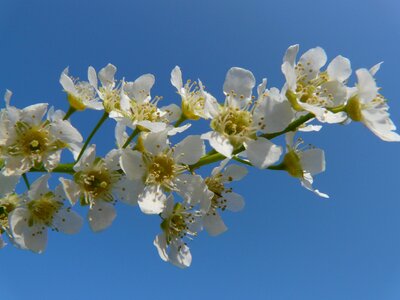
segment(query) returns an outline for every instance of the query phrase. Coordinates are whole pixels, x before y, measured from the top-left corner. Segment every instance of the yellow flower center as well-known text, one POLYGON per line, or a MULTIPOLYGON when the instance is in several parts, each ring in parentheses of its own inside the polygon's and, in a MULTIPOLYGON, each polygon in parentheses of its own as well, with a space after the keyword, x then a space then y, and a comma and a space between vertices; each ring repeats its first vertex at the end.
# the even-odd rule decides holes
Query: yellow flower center
POLYGON ((292 176, 298 178, 303 178, 303 169, 301 165, 299 156, 298 155, 295 151, 296 150, 291 150, 284 156, 283 163, 284 167, 285 165, 285 170, 292 176))
POLYGON ((350 98, 347 103, 345 109, 345 110, 350 118, 355 121, 360 121, 363 119, 361 110, 362 108, 362 106, 359 100, 355 95, 354 97, 350 98))
POLYGON ((219 116, 213 119, 211 123, 211 128, 215 131, 220 133, 228 137, 232 145, 236 147, 241 146, 243 142, 246 138, 254 139, 256 131, 253 125, 253 120, 252 115, 249 111, 231 107, 224 107, 222 111, 219 116))
POLYGON ((54 198, 54 193, 49 192, 44 195, 39 199, 30 201, 27 205, 27 207, 30 212, 30 217, 28 220, 28 225, 31 226, 38 223, 42 223, 48 226, 52 225, 52 221, 54 216, 62 206, 62 202, 56 201, 54 198))

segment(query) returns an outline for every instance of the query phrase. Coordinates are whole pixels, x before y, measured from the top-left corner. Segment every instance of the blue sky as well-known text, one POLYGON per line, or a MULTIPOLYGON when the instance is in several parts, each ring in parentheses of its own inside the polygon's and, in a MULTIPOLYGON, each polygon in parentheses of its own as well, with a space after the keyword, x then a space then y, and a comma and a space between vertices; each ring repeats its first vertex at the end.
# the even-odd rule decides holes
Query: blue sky
MULTIPOLYGON (((285 300, 299 299, 316 300, 356 299, 373 300, 396 300, 400 298, 400 253, 399 144, 383 143, 359 123, 346 126, 337 125, 326 127, 319 133, 303 135, 306 141, 324 149, 327 157, 327 172, 317 177, 315 186, 332 196, 329 200, 321 199, 302 189, 298 182, 284 173, 252 170, 244 180, 234 185, 235 191, 245 196, 246 206, 244 212, 224 215, 229 231, 214 239, 204 233, 190 244, 194 258, 191 269, 180 270, 160 260, 152 244, 154 236, 159 232, 159 218, 140 214, 137 208, 119 205, 117 219, 111 228, 99 234, 92 234, 86 224, 79 236, 51 234, 47 250, 42 256, 8 247, 1 251, 0 283, 2 299, 12 300, 29 299, 173 299, 262 299, 285 300)), ((210 92, 221 99, 223 81, 228 67, 239 66, 252 70, 259 81, 267 76, 270 86, 282 87, 283 79, 280 69, 282 56, 289 45, 299 43, 302 51, 321 45, 331 59, 340 54, 351 59, 353 68, 369 67, 380 61, 386 61, 378 75, 378 83, 389 102, 394 123, 400 124, 399 79, 400 59, 400 3, 394 0, 313 1, 209 0, 87 1, 42 0, 38 1, 2 0, 0 4, 0 33, 1 57, 0 90, 10 89, 14 92, 13 103, 21 107, 37 102, 49 102, 58 108, 67 109, 67 103, 58 81, 61 71, 68 65, 72 73, 84 78, 89 64, 99 69, 110 62, 118 66, 118 76, 132 80, 148 71, 157 77, 153 95, 164 95, 163 103, 180 102, 169 82, 170 71, 176 65, 180 65, 186 78, 201 78, 210 92)), ((73 122, 86 137, 101 114, 92 111, 72 116, 73 122)), ((104 155, 113 145, 113 121, 109 120, 95 140, 104 155)), ((194 125, 193 132, 206 131, 207 124, 194 125)))

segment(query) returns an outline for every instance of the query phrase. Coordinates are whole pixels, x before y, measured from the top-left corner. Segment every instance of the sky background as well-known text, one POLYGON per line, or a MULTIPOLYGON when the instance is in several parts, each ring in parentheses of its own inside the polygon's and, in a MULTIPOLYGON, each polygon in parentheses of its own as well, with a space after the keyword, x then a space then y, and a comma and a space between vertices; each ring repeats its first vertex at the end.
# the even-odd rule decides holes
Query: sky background
MULTIPOLYGON (((301 135, 305 140, 326 150, 327 171, 316 178, 315 186, 332 197, 328 200, 320 198, 302 188, 297 180, 282 172, 252 170, 244 180, 234 184, 234 190, 246 197, 245 211, 223 215, 230 230, 215 239, 204 232, 190 244, 193 256, 192 267, 183 271, 160 260, 152 242, 159 229, 159 218, 141 214, 137 207, 118 205, 118 216, 111 228, 99 234, 90 233, 87 223, 77 236, 51 233, 47 250, 42 256, 8 246, 0 253, 0 299, 14 300, 79 299, 208 299, 335 300, 339 299, 400 300, 400 202, 399 195, 400 145, 381 141, 360 124, 353 123, 348 126, 335 125, 323 128, 319 133, 301 135)), ((394 123, 400 124, 399 78, 400 60, 400 3, 395 0, 324 1, 188 0, 107 1, 63 0, 34 1, 0 0, 0 39, 0 92, 10 88, 14 93, 12 104, 21 107, 38 102, 47 102, 66 111, 68 105, 58 81, 61 71, 68 65, 71 73, 85 80, 88 65, 92 65, 98 70, 110 62, 118 67, 117 77, 132 80, 145 73, 152 73, 157 77, 153 95, 163 95, 165 104, 181 102, 169 82, 170 71, 176 64, 182 68, 185 78, 201 79, 213 95, 222 100, 222 86, 226 72, 232 65, 252 69, 258 82, 267 76, 269 86, 281 87, 283 79, 280 69, 283 54, 289 45, 299 43, 302 52, 314 46, 324 47, 330 60, 339 54, 351 59, 353 70, 385 61, 377 77, 383 94, 388 98, 394 123)), ((88 111, 71 117, 73 123, 86 137, 102 114, 88 111)), ((113 148, 113 121, 109 120, 95 139, 101 155, 113 148)), ((193 125, 192 133, 208 130, 207 123, 193 125)))

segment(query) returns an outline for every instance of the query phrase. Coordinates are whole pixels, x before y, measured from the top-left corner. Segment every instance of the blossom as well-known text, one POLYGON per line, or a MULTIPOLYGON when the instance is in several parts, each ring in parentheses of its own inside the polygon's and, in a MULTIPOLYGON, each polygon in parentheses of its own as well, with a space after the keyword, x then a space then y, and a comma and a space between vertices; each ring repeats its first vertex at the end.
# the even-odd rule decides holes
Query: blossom
POLYGON ((206 178, 205 181, 208 188, 213 194, 211 202, 210 208, 203 218, 203 223, 204 227, 210 235, 215 236, 220 234, 227 230, 227 228, 220 215, 220 212, 227 210, 235 212, 242 210, 244 206, 244 200, 242 196, 232 191, 232 188, 227 188, 225 185, 233 181, 241 180, 247 173, 247 169, 245 167, 237 165, 232 165, 226 166, 230 159, 225 159, 220 165, 212 170, 211 176, 206 178))
POLYGON ((120 102, 121 84, 117 84, 115 78, 115 74, 117 69, 113 64, 108 64, 97 73, 95 69, 91 66, 89 67, 88 72, 88 78, 91 85, 96 91, 100 99, 102 100, 105 111, 108 113, 120 107, 120 102), (101 86, 99 87, 98 83, 98 79, 100 80, 101 86))
POLYGON ((224 85, 224 92, 226 96, 224 106, 214 102, 207 102, 206 107, 206 112, 213 118, 210 125, 213 130, 202 135, 202 138, 208 140, 211 146, 217 151, 230 159, 234 151, 244 146, 246 150, 246 154, 251 163, 259 168, 265 168, 278 161, 283 149, 262 137, 257 137, 257 132, 266 127, 265 118, 260 118, 261 105, 258 109, 256 117, 254 114, 255 109, 251 109, 252 94, 252 90, 255 85, 255 79, 253 75, 250 71, 240 68, 230 68, 227 74, 224 85))
POLYGON ((74 234, 79 231, 83 223, 82 218, 68 207, 63 207, 63 200, 61 185, 55 192, 49 191, 48 181, 51 175, 47 174, 42 176, 33 183, 26 195, 26 201, 21 205, 12 211, 9 217, 9 224, 11 231, 13 240, 15 244, 24 249, 29 249, 34 252, 41 253, 44 251, 47 243, 47 228, 69 234, 74 234))
POLYGON ((201 229, 201 218, 202 214, 198 211, 192 210, 191 206, 184 203, 174 203, 173 197, 171 195, 166 201, 166 208, 161 214, 162 221, 161 225, 162 233, 157 235, 153 243, 157 250, 162 260, 169 262, 181 268, 185 268, 190 266, 192 261, 192 256, 189 248, 184 240, 185 239, 191 239, 196 236, 201 229))
POLYGON ((358 69, 356 72, 358 82, 355 88, 350 89, 351 96, 346 105, 345 109, 348 115, 352 120, 361 122, 377 136, 385 141, 396 142, 400 141, 400 135, 395 132, 396 127, 390 118, 388 111, 389 107, 385 98, 380 94, 374 78, 375 73, 379 70, 380 64, 378 64, 370 70, 364 69, 358 69))
POLYGON ((4 161, 5 165, 3 171, 6 175, 23 174, 33 167, 37 167, 43 165, 46 170, 52 171, 59 163, 62 150, 68 148, 76 158, 81 148, 82 137, 78 131, 73 127, 69 121, 63 120, 64 114, 61 110, 54 111, 51 107, 47 114, 47 120, 42 120, 46 113, 48 104, 42 103, 31 105, 23 109, 18 109, 8 104, 11 96, 11 91, 6 94, 6 107, 2 112, 0 118, 0 156, 4 161))
POLYGON ((173 104, 160 108, 156 107, 161 98, 162 97, 156 97, 152 99, 150 92, 155 80, 154 74, 145 74, 136 79, 134 82, 123 82, 120 97, 120 105, 113 110, 110 114, 110 117, 123 124, 133 128, 137 126, 142 130, 158 132, 166 129, 167 125, 168 124, 177 120, 182 112, 177 105, 173 104))
POLYGON ((288 48, 283 59, 282 70, 286 78, 286 84, 285 89, 287 89, 286 96, 291 103, 294 109, 301 112, 306 111, 313 113, 320 122, 333 123, 338 123, 343 122, 346 118, 346 114, 342 112, 333 113, 328 109, 338 107, 344 104, 347 99, 347 89, 345 83, 351 74, 351 68, 350 61, 346 58, 340 55, 334 58, 328 66, 326 71, 323 72, 319 70, 327 63, 327 57, 325 52, 322 48, 318 47, 310 49, 301 56, 299 61, 296 64, 296 57, 299 49, 299 45, 293 45, 288 48))
POLYGON ((83 110, 87 108, 98 110, 102 110, 103 106, 97 97, 95 88, 87 81, 80 81, 76 79, 69 75, 69 70, 67 67, 61 74, 59 81, 67 95, 68 100, 71 106, 72 107, 77 110, 83 110))
POLYGON ((121 156, 121 166, 128 178, 137 183, 138 204, 142 212, 148 214, 160 214, 165 208, 167 197, 166 193, 173 191, 178 193, 187 200, 190 205, 195 205, 204 199, 209 202, 204 206, 204 211, 208 210, 212 194, 207 192, 207 188, 201 176, 192 174, 183 174, 188 170, 188 166, 197 162, 205 153, 205 148, 203 142, 199 136, 189 136, 173 147, 169 146, 166 131, 159 133, 148 133, 141 138, 141 145, 138 150, 124 149, 121 156))
POLYGON ((312 187, 313 180, 313 176, 324 171, 325 171, 325 158, 324 151, 320 149, 316 148, 309 148, 301 149, 300 146, 303 142, 300 138, 295 144, 293 140, 295 132, 290 132, 286 134, 286 139, 287 151, 284 157, 282 164, 283 169, 287 171, 290 175, 299 179, 303 187, 313 192, 317 195, 324 198, 329 198, 328 195, 317 190, 312 187))
POLYGON ((119 172, 120 168, 119 163, 120 152, 116 149, 112 150, 106 155, 104 159, 96 157, 95 145, 91 145, 84 153, 79 161, 73 168, 75 173, 72 180, 64 178, 60 178, 65 193, 72 206, 81 198, 82 203, 90 206, 88 214, 89 224, 92 230, 96 232, 106 229, 112 223, 116 216, 116 211, 113 205, 117 199, 129 204, 136 204, 137 193, 136 195, 134 183, 129 182, 125 176, 119 172))
POLYGON ((15 187, 18 182, 20 178, 19 176, 6 176, 0 173, 0 232, 0 249, 6 245, 2 238, 2 234, 5 233, 9 236, 11 235, 9 228, 9 222, 8 217, 11 212, 19 206, 21 202, 21 198, 15 193, 15 187))
POLYGON ((202 83, 200 80, 193 82, 189 80, 184 84, 183 84, 181 68, 177 66, 171 71, 171 84, 177 89, 177 93, 181 96, 182 102, 182 112, 186 119, 197 120, 201 118, 207 119, 209 117, 205 110, 205 106, 206 102, 216 102, 216 99, 210 94, 205 91, 202 83))

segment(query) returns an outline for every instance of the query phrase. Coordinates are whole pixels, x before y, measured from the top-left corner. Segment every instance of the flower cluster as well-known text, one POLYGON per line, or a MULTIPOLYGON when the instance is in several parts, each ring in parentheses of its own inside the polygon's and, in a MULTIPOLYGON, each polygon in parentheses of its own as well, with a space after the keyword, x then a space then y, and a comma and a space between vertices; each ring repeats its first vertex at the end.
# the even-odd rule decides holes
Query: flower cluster
POLYGON ((69 234, 77 233, 83 225, 83 218, 72 209, 78 205, 87 209, 87 221, 94 233, 104 230, 112 224, 117 214, 116 205, 119 201, 131 205, 137 205, 142 213, 158 215, 160 219, 160 233, 154 238, 154 245, 162 259, 182 268, 190 266, 192 258, 188 243, 204 230, 213 237, 228 230, 223 218, 225 211, 239 212, 244 206, 244 198, 232 190, 231 183, 242 179, 247 173, 247 167, 283 171, 298 179, 303 187, 324 198, 330 197, 313 187, 314 175, 325 171, 325 156, 323 150, 310 145, 303 147, 303 139, 294 137, 303 132, 319 131, 323 125, 335 123, 347 125, 353 121, 362 123, 383 141, 400 141, 396 128, 389 116, 387 101, 381 94, 374 78, 382 63, 368 69, 362 68, 355 71, 357 82, 353 87, 348 85, 352 71, 349 59, 338 55, 322 70, 328 59, 323 49, 318 47, 309 50, 296 59, 299 49, 297 44, 286 50, 281 68, 286 80, 283 88, 267 87, 267 79, 263 79, 258 83, 251 71, 236 67, 228 69, 222 91, 224 100, 220 101, 207 91, 201 81, 183 81, 181 69, 177 66, 171 71, 171 82, 181 99, 181 105, 171 104, 160 107, 161 97, 151 97, 151 90, 156 81, 153 74, 145 74, 132 81, 115 79, 117 68, 110 63, 98 72, 92 67, 88 67, 88 81, 82 81, 70 75, 68 68, 61 73, 60 83, 67 96, 70 107, 67 113, 48 107, 47 103, 34 104, 22 109, 11 105, 11 92, 6 90, 5 105, 0 114, 0 249, 6 245, 4 238, 17 247, 40 253, 46 249, 48 229, 69 234), (114 119, 116 147, 103 157, 96 154, 96 145, 90 143, 93 137, 107 119, 114 119), (91 133, 85 140, 69 120, 70 116, 85 109, 102 110, 103 114, 91 133), (191 122, 201 119, 209 121, 209 130, 199 135, 178 136, 191 127, 191 122), (73 161, 61 164, 61 153, 66 149, 72 153, 73 161), (61 173, 58 184, 53 190, 49 186, 49 178, 61 173), (18 193, 15 188, 22 179, 27 187, 26 193, 18 193), (201 166, 216 164, 210 175, 200 171, 201 166), (46 173, 30 184, 28 175, 37 172, 46 173), (286 137, 280 142, 272 140, 280 136, 286 137))

